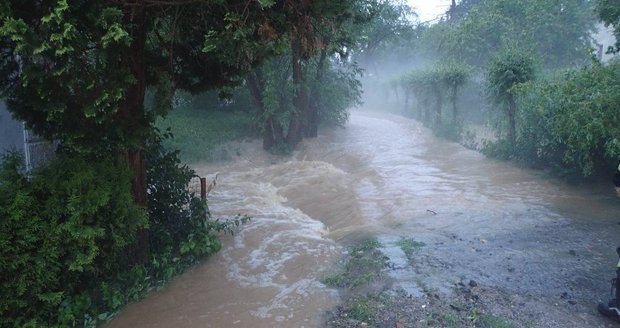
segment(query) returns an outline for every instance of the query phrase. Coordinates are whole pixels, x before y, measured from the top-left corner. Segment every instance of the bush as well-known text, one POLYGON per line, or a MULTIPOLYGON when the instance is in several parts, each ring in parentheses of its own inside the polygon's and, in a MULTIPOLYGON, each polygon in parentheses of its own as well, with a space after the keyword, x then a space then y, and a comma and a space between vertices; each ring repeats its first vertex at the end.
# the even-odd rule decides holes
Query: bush
POLYGON ((82 311, 90 306, 89 295, 81 293, 93 289, 98 281, 120 271, 127 262, 124 256, 126 247, 133 241, 136 230, 147 225, 146 213, 134 204, 129 187, 129 170, 110 161, 103 160, 91 161, 78 157, 59 156, 46 167, 34 172, 30 180, 23 174, 22 161, 16 154, 8 154, 3 160, 0 170, 0 292, 3 296, 0 307, 1 326, 67 326, 77 318, 58 309, 68 307, 70 301, 82 311), (81 305, 75 304, 75 297, 82 297, 81 305))
POLYGON ((152 146, 147 157, 149 169, 147 173, 149 214, 151 226, 150 248, 156 254, 164 254, 169 253, 174 256, 187 255, 198 257, 217 252, 221 246, 215 234, 216 230, 207 220, 210 216, 207 204, 188 191, 188 185, 191 179, 196 177, 195 172, 186 166, 181 164, 178 155, 178 151, 168 151, 161 145, 161 141, 157 140, 152 146))
POLYGON ((530 163, 535 163, 553 168, 563 173, 578 174, 586 176, 615 167, 620 156, 620 113, 617 108, 620 104, 620 60, 615 60, 606 65, 594 64, 593 66, 569 71, 558 78, 527 84, 519 88, 519 99, 522 109, 518 117, 518 135, 514 150, 514 157, 530 163))
POLYGON ((126 304, 140 299, 195 263, 202 257, 218 251, 221 246, 217 236, 221 232, 228 232, 249 218, 241 217, 228 221, 211 220, 206 203, 190 193, 187 187, 195 172, 181 165, 176 152, 167 152, 161 145, 161 140, 157 137, 148 153, 148 218, 145 210, 135 205, 130 190, 130 170, 110 159, 60 155, 47 166, 27 177, 23 171, 21 158, 15 154, 5 155, 0 166, 0 296, 0 327, 93 327, 112 318, 126 304), (135 240, 137 229, 149 227, 151 256, 148 263, 136 265, 126 255, 135 240))

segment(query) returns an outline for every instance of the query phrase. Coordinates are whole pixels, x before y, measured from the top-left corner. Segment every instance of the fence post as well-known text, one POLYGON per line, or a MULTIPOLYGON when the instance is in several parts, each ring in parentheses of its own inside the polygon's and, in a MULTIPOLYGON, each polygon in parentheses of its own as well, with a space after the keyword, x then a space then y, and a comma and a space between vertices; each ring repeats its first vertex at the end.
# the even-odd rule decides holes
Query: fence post
POLYGON ((207 178, 203 177, 198 178, 200 179, 201 191, 200 190, 201 198, 204 201, 206 201, 207 197, 206 186, 206 179, 207 178))

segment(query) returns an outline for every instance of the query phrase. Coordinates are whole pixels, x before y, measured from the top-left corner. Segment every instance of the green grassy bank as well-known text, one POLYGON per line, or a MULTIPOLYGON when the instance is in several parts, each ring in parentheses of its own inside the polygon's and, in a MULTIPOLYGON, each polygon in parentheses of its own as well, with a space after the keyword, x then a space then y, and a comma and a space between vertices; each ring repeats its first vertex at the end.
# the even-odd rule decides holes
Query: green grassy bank
POLYGON ((155 125, 162 131, 170 130, 174 137, 165 141, 166 148, 180 150, 180 156, 182 161, 190 164, 225 159, 229 156, 230 150, 224 149, 222 145, 227 142, 246 139, 256 134, 252 124, 252 116, 249 112, 237 111, 210 111, 198 109, 181 108, 171 112, 167 117, 159 120, 155 125))

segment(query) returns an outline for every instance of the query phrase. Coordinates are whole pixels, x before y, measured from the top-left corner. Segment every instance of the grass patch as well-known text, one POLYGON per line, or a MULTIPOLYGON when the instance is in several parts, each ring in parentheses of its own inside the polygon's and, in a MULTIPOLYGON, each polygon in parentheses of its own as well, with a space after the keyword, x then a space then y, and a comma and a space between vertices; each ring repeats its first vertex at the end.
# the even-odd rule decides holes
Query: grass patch
POLYGON ((358 245, 353 248, 353 253, 359 253, 368 252, 376 250, 383 245, 375 238, 373 237, 367 239, 363 241, 358 245))
POLYGON ((506 320, 492 315, 486 314, 485 314, 481 316, 480 324, 481 322, 481 327, 492 328, 514 328, 515 326, 510 322, 506 320))
POLYGON ((192 164, 208 161, 228 159, 239 150, 224 149, 223 144, 230 141, 241 140, 253 136, 252 118, 250 113, 239 111, 212 111, 185 108, 181 108, 171 112, 167 117, 156 122, 156 126, 162 131, 170 130, 175 137, 166 141, 166 146, 171 148, 180 150, 180 156, 183 161, 192 164))
POLYGON ((375 280, 386 266, 386 258, 378 249, 382 245, 374 238, 370 238, 365 240, 351 249, 348 257, 345 263, 343 272, 326 277, 321 281, 328 286, 339 288, 354 288, 369 284, 375 280))
POLYGON ((364 296, 357 296, 350 299, 346 304, 339 308, 341 320, 340 322, 335 322, 334 327, 348 327, 360 325, 364 323, 372 325, 376 324, 377 313, 385 309, 391 307, 390 300, 379 295, 366 295, 364 296))
POLYGON ((402 249, 410 263, 414 263, 414 256, 413 258, 414 253, 422 247, 426 245, 422 242, 418 242, 410 238, 402 238, 395 244, 398 246, 402 249))
POLYGON ((459 319, 453 314, 449 313, 442 315, 442 320, 445 325, 450 327, 454 327, 458 325, 459 321, 459 319))
POLYGON ((496 316, 489 314, 485 314, 478 311, 474 309, 471 314, 468 318, 476 327, 487 328, 514 328, 515 326, 510 322, 506 320, 496 316))

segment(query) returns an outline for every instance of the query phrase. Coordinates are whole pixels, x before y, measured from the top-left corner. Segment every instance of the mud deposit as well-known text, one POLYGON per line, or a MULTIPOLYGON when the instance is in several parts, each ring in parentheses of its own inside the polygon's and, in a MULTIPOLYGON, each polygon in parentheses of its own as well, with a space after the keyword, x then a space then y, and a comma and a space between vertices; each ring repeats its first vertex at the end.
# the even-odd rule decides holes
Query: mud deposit
POLYGON ((225 237, 223 250, 141 303, 130 305, 109 327, 362 327, 605 327, 613 324, 596 314, 596 303, 609 298, 609 282, 617 259, 615 248, 620 242, 620 204, 609 184, 569 185, 549 177, 543 172, 521 169, 511 164, 487 159, 478 153, 437 138, 414 121, 400 117, 354 112, 346 128, 323 131, 319 139, 306 141, 290 158, 264 155, 258 141, 234 146, 241 155, 229 162, 212 164, 197 168, 201 176, 219 175, 217 188, 209 195, 211 210, 218 218, 243 213, 255 218, 233 237, 225 237), (356 244, 372 236, 378 241, 373 258, 381 259, 381 266, 368 266, 370 274, 363 277, 353 286, 324 279, 342 272, 356 244), (371 310, 369 316, 350 318, 350 307, 360 300, 371 310))

